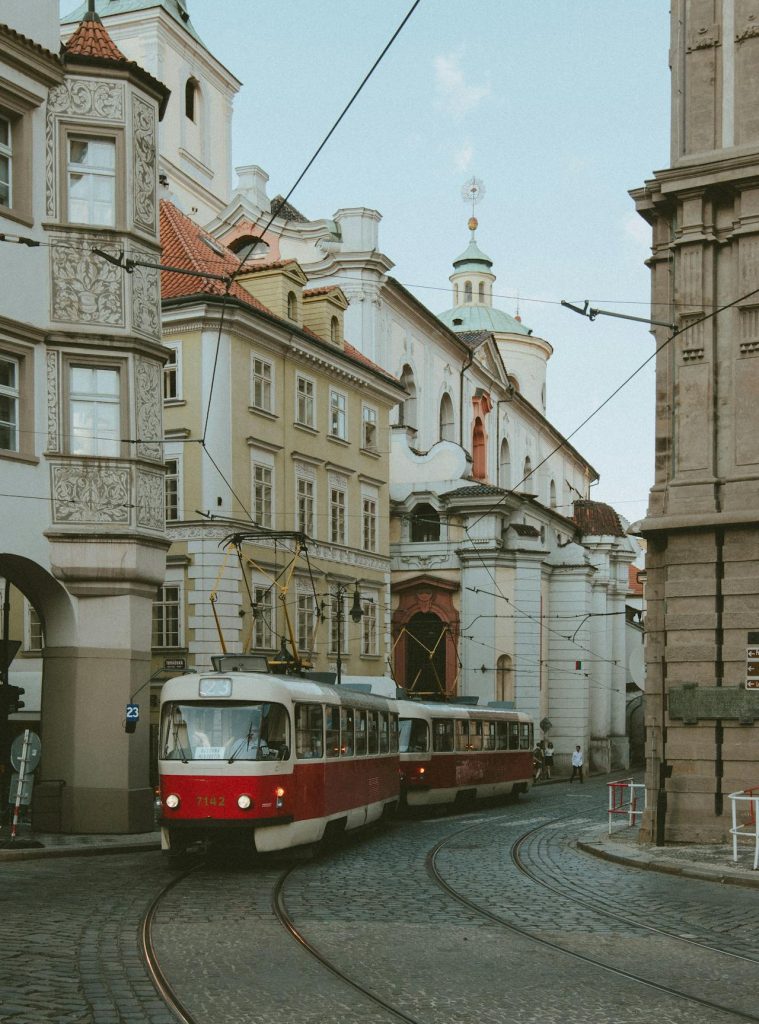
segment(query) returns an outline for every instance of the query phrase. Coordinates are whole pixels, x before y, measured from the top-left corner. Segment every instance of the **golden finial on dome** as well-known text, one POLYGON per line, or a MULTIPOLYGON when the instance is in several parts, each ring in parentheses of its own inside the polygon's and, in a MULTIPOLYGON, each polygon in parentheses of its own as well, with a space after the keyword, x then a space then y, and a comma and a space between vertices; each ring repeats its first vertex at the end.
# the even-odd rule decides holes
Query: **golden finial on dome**
POLYGON ((478 225, 478 221, 476 217, 472 216, 468 221, 468 226, 469 230, 473 232, 477 229, 478 225))

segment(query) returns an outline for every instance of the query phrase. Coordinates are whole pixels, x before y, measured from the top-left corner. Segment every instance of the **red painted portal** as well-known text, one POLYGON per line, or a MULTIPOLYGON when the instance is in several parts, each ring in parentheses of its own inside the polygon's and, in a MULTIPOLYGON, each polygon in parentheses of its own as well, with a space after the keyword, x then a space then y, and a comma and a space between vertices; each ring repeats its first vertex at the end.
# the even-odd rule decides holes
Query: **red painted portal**
POLYGON ((434 700, 455 695, 457 691, 458 673, 457 643, 459 632, 459 614, 453 603, 453 595, 458 589, 458 583, 426 575, 421 575, 396 585, 393 589, 399 600, 392 622, 395 657, 395 679, 400 686, 417 696, 424 695, 434 700))

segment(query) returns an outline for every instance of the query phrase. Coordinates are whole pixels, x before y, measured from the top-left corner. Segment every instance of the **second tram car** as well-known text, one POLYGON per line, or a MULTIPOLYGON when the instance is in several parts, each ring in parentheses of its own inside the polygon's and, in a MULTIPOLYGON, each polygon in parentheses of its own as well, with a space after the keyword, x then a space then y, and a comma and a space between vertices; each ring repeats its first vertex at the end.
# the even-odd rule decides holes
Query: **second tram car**
POLYGON ((532 784, 533 723, 524 713, 497 707, 397 701, 400 729, 399 751, 402 795, 409 806, 453 803, 464 798, 479 798, 528 792, 532 784))
POLYGON ((181 855, 192 842, 237 834, 258 851, 273 851, 318 841, 328 832, 353 829, 378 819, 399 800, 398 745, 398 718, 395 700, 299 678, 237 671, 187 675, 169 680, 162 690, 159 747, 161 847, 173 856, 181 855))

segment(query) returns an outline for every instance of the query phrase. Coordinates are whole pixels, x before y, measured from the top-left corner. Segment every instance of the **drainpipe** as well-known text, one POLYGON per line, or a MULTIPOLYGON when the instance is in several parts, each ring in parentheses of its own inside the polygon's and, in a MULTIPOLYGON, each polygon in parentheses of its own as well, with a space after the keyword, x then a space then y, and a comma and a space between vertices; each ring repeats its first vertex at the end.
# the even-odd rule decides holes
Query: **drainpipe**
POLYGON ((474 349, 468 349, 468 357, 460 372, 460 446, 464 449, 463 438, 463 430, 464 382, 464 375, 466 371, 473 363, 474 349))

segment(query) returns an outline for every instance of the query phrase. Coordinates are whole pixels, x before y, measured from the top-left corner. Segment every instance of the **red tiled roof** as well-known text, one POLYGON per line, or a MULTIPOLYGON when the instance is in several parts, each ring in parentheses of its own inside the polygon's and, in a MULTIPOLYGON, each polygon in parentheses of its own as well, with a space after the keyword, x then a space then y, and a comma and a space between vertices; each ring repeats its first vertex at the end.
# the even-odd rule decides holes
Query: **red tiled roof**
POLYGON ((599 502, 584 500, 574 501, 574 513, 573 518, 583 536, 625 536, 625 532, 621 525, 618 515, 610 505, 599 502))
POLYGON ((339 289, 339 285, 331 285, 322 287, 304 290, 303 295, 305 297, 311 297, 326 294, 335 291, 339 289))
POLYGON ((631 563, 628 567, 628 593, 643 596, 643 585, 638 578, 638 574, 643 571, 631 563))
POLYGON ((114 61, 121 63, 131 63, 128 59, 118 48, 98 16, 92 17, 85 17, 73 34, 63 46, 63 52, 67 54, 114 61))
POLYGON ((294 263, 297 261, 289 257, 289 259, 280 259, 263 262, 259 260, 252 261, 245 265, 245 273, 252 273, 274 269, 277 269, 294 263))

